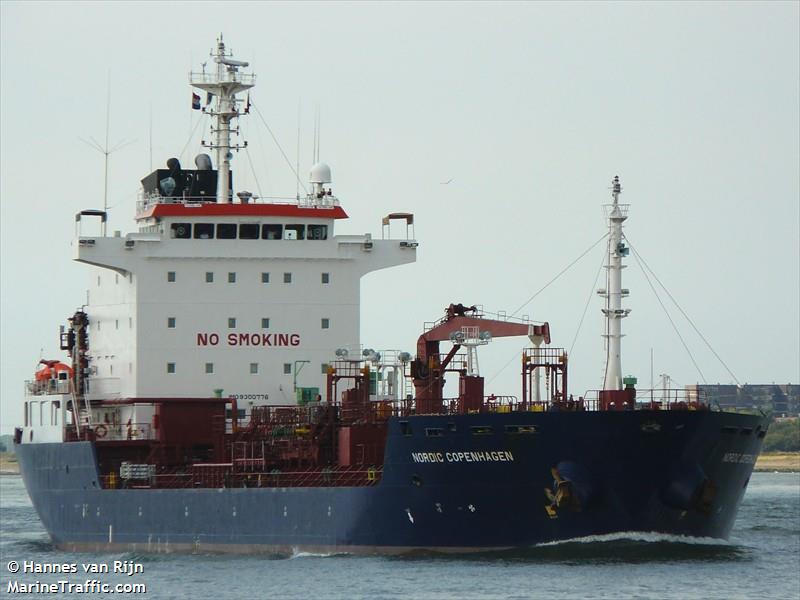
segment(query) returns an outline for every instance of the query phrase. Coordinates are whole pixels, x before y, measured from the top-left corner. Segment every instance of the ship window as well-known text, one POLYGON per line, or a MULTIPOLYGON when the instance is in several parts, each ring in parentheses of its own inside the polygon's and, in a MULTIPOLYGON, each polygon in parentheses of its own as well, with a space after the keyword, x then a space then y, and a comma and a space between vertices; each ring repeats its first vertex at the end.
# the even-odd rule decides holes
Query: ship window
POLYGON ((236 273, 234 272, 229 272, 228 275, 228 282, 231 283, 235 283, 236 281, 236 273))
POLYGON ((327 240, 327 225, 308 225, 308 234, 307 239, 312 240, 327 240))
POLYGON ((259 239, 260 235, 260 226, 257 224, 240 224, 239 227, 239 239, 251 240, 255 240, 259 239))
POLYGON ((176 273, 173 271, 169 271, 167 274, 167 281, 170 282, 175 282, 176 280, 176 273))
POLYGON ((284 283, 291 283, 292 281, 292 273, 284 273, 284 278, 283 276, 284 283))
POLYGON ((262 227, 262 239, 271 240, 278 240, 282 239, 283 235, 283 226, 279 224, 264 224, 262 227))
POLYGON ((399 424, 402 435, 407 436, 411 436, 412 434, 412 429, 410 423, 407 421, 401 421, 399 424))
POLYGON ((205 373, 208 374, 213 374, 214 372, 214 364, 212 363, 205 363, 205 373))
POLYGON ((110 365, 109 370, 109 374, 112 375, 113 375, 113 365, 114 364, 110 365))
POLYGON ((291 363, 284 363, 283 366, 283 373, 286 374, 291 374, 292 368, 292 367, 291 363))
POLYGON ((261 327, 264 329, 268 329, 270 325, 270 319, 268 318, 262 318, 261 321, 261 327))
POLYGON ((210 223, 196 223, 194 226, 194 239, 214 239, 214 224, 210 223))
POLYGON ((441 428, 426 428, 425 432, 427 437, 439 437, 443 436, 443 429, 441 428))
POLYGON ((262 272, 261 275, 261 282, 264 283, 269 283, 270 279, 270 274, 267 272, 262 272))
POLYGON ((115 329, 119 330, 119 321, 117 320, 115 320, 115 329))
POLYGON ((457 430, 457 428, 456 423, 452 422, 448 422, 447 427, 449 432, 456 432, 457 430))
POLYGON ((228 328, 232 329, 235 328, 236 328, 236 318, 228 318, 228 328))
POLYGON ((328 273, 322 273, 321 276, 321 283, 324 284, 329 284, 330 282, 330 274, 328 273))
POLYGON ((250 374, 257 374, 259 366, 258 363, 250 363, 250 374))
POLYGON ((208 283, 212 283, 214 280, 214 273, 212 272, 206 272, 205 275, 205 281, 208 283))
POLYGON ((166 366, 167 372, 169 374, 174 374, 176 371, 176 364, 172 362, 168 362, 166 366))
POLYGON ((330 320, 327 318, 322 318, 321 321, 321 328, 324 329, 329 329, 330 327, 330 320))
POLYGON ((101 278, 99 275, 97 278, 97 286, 99 287, 101 284, 101 278))
POLYGON ((289 240, 303 240, 305 232, 305 225, 301 224, 289 224, 285 226, 284 233, 284 239, 289 240))
POLYGON ((538 427, 531 425, 505 425, 505 432, 509 434, 531 434, 538 433, 538 427))
POLYGON ((237 233, 237 225, 229 223, 222 223, 217 225, 217 239, 236 239, 237 233))
POLYGON ((322 363, 321 366, 321 373, 323 374, 327 374, 330 367, 331 366, 327 363, 322 363))
POLYGON ((191 239, 191 223, 172 223, 170 228, 171 238, 178 239, 191 239))
POLYGON ((119 275, 117 274, 115 274, 115 284, 118 284, 119 282, 119 275))
POLYGON ((489 435, 493 433, 493 428, 490 426, 474 426, 470 428, 472 435, 489 435))
POLYGON ((176 318, 174 317, 168 317, 167 322, 167 327, 170 328, 175 328, 176 326, 176 318))
POLYGON ((24 406, 24 426, 27 427, 29 426, 29 403, 25 401, 24 406))

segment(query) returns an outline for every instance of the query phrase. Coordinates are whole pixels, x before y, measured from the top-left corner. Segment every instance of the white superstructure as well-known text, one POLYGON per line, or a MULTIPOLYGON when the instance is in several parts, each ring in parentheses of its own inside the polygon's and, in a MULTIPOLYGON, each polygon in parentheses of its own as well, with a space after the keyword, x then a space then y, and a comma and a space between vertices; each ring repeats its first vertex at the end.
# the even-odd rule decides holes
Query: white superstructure
POLYGON ((406 237, 399 239, 373 239, 371 235, 335 235, 336 221, 348 217, 330 188, 331 169, 320 162, 311 169, 312 193, 295 203, 263 203, 245 193, 227 187, 231 149, 231 120, 240 116, 236 94, 253 86, 253 76, 237 72, 247 64, 231 59, 220 38, 214 73, 192 73, 191 84, 215 95, 216 107, 206 111, 214 120, 216 172, 205 154, 196 158, 197 170, 183 170, 175 159, 143 180, 143 195, 137 211, 138 232, 110 237, 83 236, 84 221, 99 211, 86 211, 77 216, 79 232, 74 248, 74 259, 92 266, 85 312, 88 316, 88 398, 210 397, 217 391, 257 404, 295 404, 298 389, 305 394, 324 393, 327 365, 338 347, 359 347, 360 278, 368 272, 415 261, 417 244, 413 239, 413 216, 403 213, 386 217, 406 220, 406 237))

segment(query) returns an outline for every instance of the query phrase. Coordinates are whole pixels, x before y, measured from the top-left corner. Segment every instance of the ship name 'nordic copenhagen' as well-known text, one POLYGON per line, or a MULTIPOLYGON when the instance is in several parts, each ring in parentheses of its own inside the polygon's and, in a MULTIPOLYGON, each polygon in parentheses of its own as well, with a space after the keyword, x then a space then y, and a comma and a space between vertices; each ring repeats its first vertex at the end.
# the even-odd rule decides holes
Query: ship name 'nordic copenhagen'
POLYGON ((412 461, 419 463, 467 462, 509 462, 514 460, 513 454, 509 451, 495 451, 481 452, 471 451, 469 452, 423 452, 411 453, 412 461))

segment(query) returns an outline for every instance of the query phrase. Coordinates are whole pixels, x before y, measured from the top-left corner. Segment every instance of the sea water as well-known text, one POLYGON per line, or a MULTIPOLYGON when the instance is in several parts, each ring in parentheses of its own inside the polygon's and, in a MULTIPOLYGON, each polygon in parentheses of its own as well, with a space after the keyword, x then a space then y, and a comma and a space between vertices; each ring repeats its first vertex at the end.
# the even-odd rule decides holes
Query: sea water
POLYGON ((729 541, 635 533, 584 538, 573 541, 541 545, 519 551, 462 556, 422 555, 395 557, 297 554, 281 557, 126 553, 105 554, 60 552, 52 547, 17 474, 0 476, 0 597, 128 597, 153 598, 398 599, 427 599, 626 598, 682 599, 781 598, 800 600, 800 473, 754 473, 729 541), (64 564, 69 573, 24 572, 25 565, 64 564), (121 586, 112 593, 102 593, 100 586, 121 586), (34 593, 23 593, 21 585, 34 586, 34 593))

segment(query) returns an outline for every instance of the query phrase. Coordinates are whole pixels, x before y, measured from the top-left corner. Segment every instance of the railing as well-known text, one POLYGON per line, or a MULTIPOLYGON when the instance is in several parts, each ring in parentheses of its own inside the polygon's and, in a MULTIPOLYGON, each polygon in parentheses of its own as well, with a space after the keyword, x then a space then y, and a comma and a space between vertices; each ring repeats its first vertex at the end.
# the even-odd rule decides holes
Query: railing
POLYGON ((38 395, 61 394, 68 394, 71 392, 70 387, 70 380, 62 380, 48 379, 46 380, 29 380, 25 381, 25 395, 38 395))
MULTIPOLYGON (((97 442, 139 441, 156 440, 157 436, 150 423, 117 424, 97 423, 92 426, 91 438, 97 442)), ((76 441, 81 438, 78 434, 74 425, 70 424, 65 427, 66 433, 66 441, 76 441)))
POLYGON ((190 72, 190 82, 192 85, 199 84, 215 84, 219 82, 235 82, 250 86, 255 85, 255 75, 236 71, 226 70, 221 78, 217 72, 190 72))
POLYGON ((233 463, 199 463, 189 466, 161 472, 141 479, 121 478, 117 472, 113 471, 102 476, 102 486, 107 489, 125 488, 148 489, 200 488, 266 488, 289 487, 364 487, 376 485, 381 479, 383 470, 381 466, 318 467, 305 469, 238 472, 233 463))
MULTIPOLYGON (((320 198, 313 196, 294 197, 282 196, 267 196, 261 197, 253 196, 247 204, 263 204, 293 206, 301 208, 330 209, 340 206, 340 200, 334 196, 324 196, 320 198)), ((182 204, 192 208, 201 206, 205 204, 217 204, 216 200, 211 200, 206 196, 191 196, 167 197, 156 194, 145 194, 140 190, 136 205, 137 214, 143 213, 152 206, 168 204, 182 204)))
MULTIPOLYGON (((633 405, 630 410, 709 410, 710 406, 707 401, 705 394, 693 390, 679 389, 643 389, 637 388, 633 405)), ((586 410, 595 411, 600 410, 600 390, 589 390, 582 399, 586 410)))

